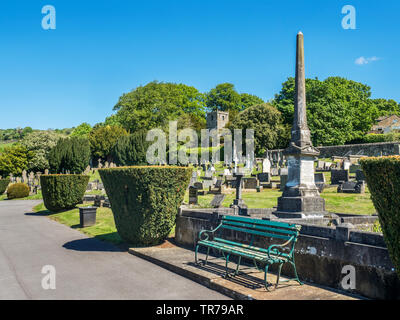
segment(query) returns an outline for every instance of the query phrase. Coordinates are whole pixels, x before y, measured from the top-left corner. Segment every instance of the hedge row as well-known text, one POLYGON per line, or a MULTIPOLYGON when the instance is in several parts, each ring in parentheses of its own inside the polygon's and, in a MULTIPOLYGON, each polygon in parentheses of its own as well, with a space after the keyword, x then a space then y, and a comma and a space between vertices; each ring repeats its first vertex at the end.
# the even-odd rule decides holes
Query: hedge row
POLYGON ((8 186, 10 182, 10 179, 0 179, 0 195, 1 195, 6 191, 8 186))
POLYGON ((27 184, 21 183, 16 183, 10 185, 7 190, 7 198, 11 200, 11 199, 15 199, 24 198, 29 196, 30 190, 27 184))
POLYGON ((85 192, 89 181, 89 176, 85 175, 66 174, 64 175, 41 175, 40 180, 44 204, 47 209, 53 212, 57 212, 74 208, 79 203, 82 201, 85 192))
POLYGON ((398 275, 400 278, 400 156, 389 156, 391 157, 368 158, 364 158, 360 160, 361 165, 366 177, 367 183, 371 194, 371 198, 379 216, 380 223, 388 250, 392 261, 396 269, 398 275))
POLYGON ((151 245, 158 244, 168 237, 175 223, 177 212, 182 202, 191 177, 192 169, 184 167, 140 166, 134 167, 123 167, 99 170, 100 175, 106 191, 109 198, 117 230, 122 239, 129 243, 140 245, 151 245))

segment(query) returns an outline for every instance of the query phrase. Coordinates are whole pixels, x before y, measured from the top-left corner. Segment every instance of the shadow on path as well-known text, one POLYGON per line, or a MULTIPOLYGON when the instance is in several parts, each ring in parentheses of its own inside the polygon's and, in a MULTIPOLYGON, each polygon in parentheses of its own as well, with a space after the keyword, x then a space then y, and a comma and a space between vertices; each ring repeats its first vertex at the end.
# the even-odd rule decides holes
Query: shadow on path
POLYGON ((106 242, 105 241, 101 241, 95 238, 84 238, 86 239, 81 239, 75 240, 68 242, 63 245, 63 248, 70 250, 89 252, 89 251, 108 252, 126 252, 127 250, 121 246, 117 246, 106 242))

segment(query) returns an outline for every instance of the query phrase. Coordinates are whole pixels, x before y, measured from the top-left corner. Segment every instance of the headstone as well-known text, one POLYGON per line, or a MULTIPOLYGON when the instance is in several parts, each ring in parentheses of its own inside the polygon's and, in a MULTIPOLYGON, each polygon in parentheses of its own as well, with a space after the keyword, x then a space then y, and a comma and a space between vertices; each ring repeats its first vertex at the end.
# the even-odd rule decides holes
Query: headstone
POLYGON ((258 181, 257 178, 253 177, 249 178, 243 178, 243 185, 244 189, 256 189, 258 185, 258 181))
POLYGON ((320 170, 324 170, 325 168, 325 161, 319 160, 317 162, 317 169, 320 170))
POLYGON ((331 170, 331 185, 336 185, 342 183, 340 182, 345 182, 349 181, 349 172, 348 170, 334 169, 336 170, 331 170))
POLYGON ((342 182, 338 187, 337 192, 342 193, 355 193, 364 194, 365 192, 365 182, 363 181, 356 181, 358 182, 352 181, 342 182))
POLYGON ((107 161, 105 161, 104 166, 104 168, 109 168, 109 162, 107 161))
POLYGON ((332 162, 325 162, 324 167, 325 170, 330 170, 332 165, 332 162))
POLYGON ((279 174, 279 168, 273 167, 271 169, 271 176, 278 176, 279 174))
POLYGON ((189 187, 189 204, 192 204, 197 205, 198 203, 198 189, 195 187, 191 187, 193 186, 189 187))
POLYGON ((260 183, 269 183, 270 181, 270 174, 268 173, 259 173, 257 176, 258 179, 260 183))
POLYGON ((349 170, 350 168, 351 162, 347 160, 343 161, 343 169, 345 170, 349 170))
POLYGON ((202 190, 204 187, 202 182, 195 182, 193 186, 197 189, 200 190, 202 190))
POLYGON ((218 208, 222 207, 222 204, 225 198, 225 194, 217 194, 219 195, 215 195, 211 202, 211 206, 214 208, 218 208))
POLYGON ((28 171, 24 170, 22 172, 22 181, 23 183, 27 183, 28 181, 27 172, 28 171))
POLYGON ((270 173, 271 167, 271 162, 268 158, 264 158, 266 159, 263 159, 262 166, 262 172, 265 173, 270 173))
POLYGON ((285 189, 286 184, 288 179, 288 175, 287 174, 283 174, 281 175, 280 176, 280 191, 284 191, 285 189))
POLYGON ((227 168, 225 168, 223 174, 225 176, 232 174, 231 173, 229 169, 227 168))
POLYGON ((325 187, 326 180, 325 179, 325 175, 322 173, 315 173, 314 176, 315 183, 320 193, 322 193, 325 187))
POLYGON ((45 169, 44 172, 45 175, 48 175, 49 173, 49 169, 45 169))
POLYGON ((279 175, 288 175, 288 168, 279 168, 279 175))
POLYGON ((90 166, 87 166, 84 172, 85 175, 89 175, 90 173, 90 166))
POLYGON ((98 169, 101 169, 103 167, 102 164, 101 159, 99 159, 98 162, 98 169))

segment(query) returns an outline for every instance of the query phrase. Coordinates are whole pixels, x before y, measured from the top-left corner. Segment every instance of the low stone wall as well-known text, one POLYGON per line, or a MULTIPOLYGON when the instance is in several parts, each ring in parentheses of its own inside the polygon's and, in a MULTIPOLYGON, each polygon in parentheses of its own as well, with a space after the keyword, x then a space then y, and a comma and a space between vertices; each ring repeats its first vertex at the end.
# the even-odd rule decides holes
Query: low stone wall
MULTIPOLYGON (((377 156, 400 155, 400 142, 383 142, 381 143, 353 144, 349 145, 329 146, 321 146, 316 148, 320 151, 319 158, 330 158, 333 156, 345 157, 351 155, 377 156)), ((282 157, 283 150, 279 149, 274 150, 269 150, 269 152, 273 158, 282 157)))
MULTIPOLYGON (((297 269, 301 279, 318 284, 342 290, 341 282, 345 274, 341 274, 343 267, 347 265, 354 266, 356 273, 356 289, 350 291, 374 299, 389 299, 400 298, 400 281, 395 273, 381 234, 358 231, 339 226, 321 226, 292 219, 291 221, 302 225, 302 230, 295 248, 295 256, 297 269)), ((209 230, 215 228, 219 223, 221 215, 230 213, 228 208, 221 211, 204 209, 195 210, 182 208, 177 218, 175 238, 178 243, 184 246, 194 248, 199 232, 205 229, 209 230)), ((243 233, 232 231, 227 231, 226 235, 229 239, 244 242, 248 242, 243 233)), ((290 265, 286 264, 282 270, 283 275, 292 276, 292 271, 290 265)), ((270 244, 269 239, 264 239, 255 243, 256 245, 266 247, 270 244)), ((268 213, 263 211, 264 218, 268 218, 268 213)))

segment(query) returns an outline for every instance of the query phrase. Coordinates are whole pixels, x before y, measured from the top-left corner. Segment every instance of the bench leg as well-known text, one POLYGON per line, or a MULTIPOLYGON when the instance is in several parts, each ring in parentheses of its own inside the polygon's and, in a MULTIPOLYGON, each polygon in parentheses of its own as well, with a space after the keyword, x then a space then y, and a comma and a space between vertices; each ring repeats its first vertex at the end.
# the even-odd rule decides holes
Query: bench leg
POLYGON ((197 258, 198 254, 198 251, 199 245, 196 245, 195 252, 195 264, 198 264, 198 256, 197 258))
POLYGON ((269 266, 268 263, 265 267, 264 273, 265 271, 264 280, 265 287, 267 291, 271 291, 268 287, 267 275, 269 266))
POLYGON ((277 280, 275 285, 275 289, 278 287, 280 278, 281 271, 283 264, 284 263, 281 263, 278 268, 277 280))
POLYGON ((239 256, 239 258, 235 273, 234 275, 238 275, 239 271, 239 269, 241 261, 241 256, 239 256))
POLYGON ((229 275, 228 270, 228 266, 230 254, 227 254, 226 258, 226 262, 225 266, 226 270, 226 274, 225 274, 224 278, 228 278, 229 275))
POLYGON ((304 285, 303 284, 300 280, 297 273, 296 267, 294 261, 292 262, 291 263, 294 269, 295 279, 300 285, 304 285))
POLYGON ((208 260, 210 249, 210 247, 207 248, 207 253, 206 258, 204 264, 205 265, 206 265, 208 260))

